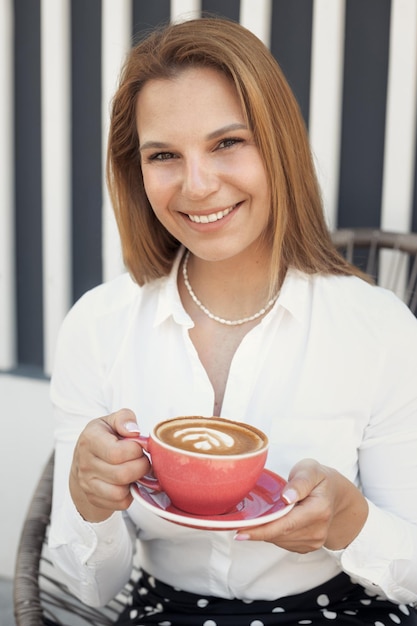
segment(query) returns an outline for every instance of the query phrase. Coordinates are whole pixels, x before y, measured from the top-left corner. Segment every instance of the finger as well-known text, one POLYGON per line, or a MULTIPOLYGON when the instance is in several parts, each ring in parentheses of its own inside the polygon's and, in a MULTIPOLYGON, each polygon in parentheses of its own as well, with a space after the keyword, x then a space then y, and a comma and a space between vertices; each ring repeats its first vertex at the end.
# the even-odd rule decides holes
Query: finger
POLYGON ((116 485, 107 483, 97 479, 95 479, 89 484, 85 493, 88 499, 89 503, 98 508, 112 511, 119 510, 124 510, 129 507, 132 501, 132 498, 129 485, 116 485))
POLYGON ((136 481, 142 477, 150 471, 150 464, 148 458, 136 443, 125 440, 117 442, 116 451, 112 450, 107 456, 106 460, 96 458, 94 464, 91 468, 91 477, 99 479, 108 484, 119 486, 124 486, 136 481))
MULTIPOLYGON (((128 437, 122 436, 116 432, 116 428, 122 431, 122 425, 127 422, 123 420, 131 420, 134 415, 129 409, 124 409, 113 414, 99 418, 90 422, 84 430, 79 439, 76 448, 76 458, 82 469, 87 472, 89 469, 101 474, 103 470, 102 465, 98 469, 97 465, 101 461, 112 467, 143 457, 144 454, 142 448, 135 441, 128 437)), ((109 467, 108 472, 113 471, 109 467)))
POLYGON ((245 541, 249 540, 270 542, 278 546, 291 551, 302 553, 308 552, 319 549, 323 544, 326 536, 327 522, 321 520, 321 515, 318 520, 313 512, 307 511, 303 511, 304 505, 304 501, 298 505, 289 513, 279 520, 245 530, 243 530, 235 535, 234 539, 238 541, 245 541))
POLYGON ((74 460, 71 473, 74 478, 73 485, 79 495, 79 489, 84 493, 90 503, 97 507, 114 510, 127 508, 131 503, 129 485, 149 472, 150 466, 149 461, 137 444, 128 440, 116 440, 115 444, 111 443, 110 448, 102 449, 100 457, 90 454, 86 456, 78 455, 74 460))
POLYGON ((130 459, 142 457, 144 453, 142 447, 138 445, 137 436, 140 431, 134 412, 129 409, 123 408, 107 416, 100 418, 101 421, 114 436, 112 444, 108 449, 110 456, 106 457, 109 463, 114 464, 118 464, 130 459), (126 458, 122 455, 128 455, 126 458))
POLYGON ((316 461, 312 459, 303 459, 294 466, 290 472, 288 481, 282 492, 282 499, 289 504, 297 503, 306 498, 317 486, 325 477, 320 464, 316 461))
POLYGON ((135 437, 140 431, 134 412, 131 409, 123 408, 105 417, 101 418, 112 430, 113 432, 122 437, 135 437))
POLYGON ((261 541, 272 541, 276 542, 287 538, 291 535, 300 531, 305 525, 305 516, 298 514, 298 504, 295 508, 279 519, 274 521, 237 532, 233 539, 240 541, 250 540, 261 541))

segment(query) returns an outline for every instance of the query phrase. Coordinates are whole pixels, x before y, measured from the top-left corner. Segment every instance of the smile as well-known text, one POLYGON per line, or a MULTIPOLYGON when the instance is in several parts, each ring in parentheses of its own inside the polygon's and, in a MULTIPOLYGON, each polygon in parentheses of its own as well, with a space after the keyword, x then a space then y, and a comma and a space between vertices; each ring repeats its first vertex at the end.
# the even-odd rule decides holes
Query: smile
POLYGON ((189 214, 188 216, 191 221, 195 223, 210 223, 215 222, 225 217, 229 214, 235 209, 237 205, 228 208, 222 211, 220 211, 206 215, 193 215, 189 214))

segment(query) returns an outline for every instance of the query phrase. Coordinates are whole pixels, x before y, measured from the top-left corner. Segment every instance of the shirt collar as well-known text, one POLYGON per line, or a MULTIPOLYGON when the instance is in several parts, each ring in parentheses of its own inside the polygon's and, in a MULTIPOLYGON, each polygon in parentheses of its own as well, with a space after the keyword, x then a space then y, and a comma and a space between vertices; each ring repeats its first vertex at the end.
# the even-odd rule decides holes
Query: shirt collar
POLYGON ((287 310, 297 321, 301 322, 305 317, 308 311, 309 305, 311 282, 311 276, 305 273, 295 269, 289 268, 286 274, 277 303, 280 306, 287 310))
POLYGON ((159 291, 157 308, 155 316, 154 326, 158 326, 171 316, 178 324, 186 326, 190 328, 194 326, 194 323, 184 308, 179 293, 177 279, 179 266, 185 250, 183 246, 181 246, 174 261, 169 275, 159 279, 159 291))

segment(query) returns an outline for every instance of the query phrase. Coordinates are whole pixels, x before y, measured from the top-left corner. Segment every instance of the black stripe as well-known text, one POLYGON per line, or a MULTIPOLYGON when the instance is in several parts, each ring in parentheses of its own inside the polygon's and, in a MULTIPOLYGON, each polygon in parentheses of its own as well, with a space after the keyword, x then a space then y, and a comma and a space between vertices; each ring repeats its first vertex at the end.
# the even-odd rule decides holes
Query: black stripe
POLYGON ((341 166, 339 196, 339 215, 338 224, 342 227, 378 227, 380 222, 383 170, 384 140, 386 107, 389 42, 390 0, 347 0, 346 9, 346 31, 341 156, 341 166))
POLYGON ((312 28, 313 12, 313 0, 275 0, 272 4, 271 35, 271 51, 281 66, 292 88, 299 103, 304 119, 308 124, 310 93, 310 79, 312 28))
POLYGON ((202 15, 207 14, 216 15, 230 19, 238 22, 240 13, 240 0, 202 0, 202 15))
POLYGON ((136 43, 154 27, 169 22, 170 17, 170 0, 153 0, 150 2, 145 2, 142 0, 133 0, 132 5, 132 30, 133 42, 136 43))
POLYGON ((42 292, 42 202, 41 175, 41 102, 40 87, 41 83, 40 36, 40 4, 38 0, 15 0, 14 68, 15 128, 15 159, 16 165, 15 188, 16 267, 17 277, 16 299, 17 315, 17 356, 20 364, 30 364, 41 367, 43 363, 43 315, 42 292))
POLYGON ((88 289, 102 281, 102 178, 101 163, 102 159, 101 116, 101 0, 71 0, 71 20, 72 108, 72 252, 73 300, 77 299, 88 289))

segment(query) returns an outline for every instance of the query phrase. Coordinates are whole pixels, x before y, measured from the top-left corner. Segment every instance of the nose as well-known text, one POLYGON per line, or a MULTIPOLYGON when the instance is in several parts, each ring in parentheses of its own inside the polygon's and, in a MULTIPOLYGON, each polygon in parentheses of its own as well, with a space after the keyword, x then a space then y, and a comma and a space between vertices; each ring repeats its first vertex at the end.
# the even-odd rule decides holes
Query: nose
POLYGON ((185 162, 183 176, 182 190, 184 195, 191 199, 200 199, 209 195, 218 189, 219 183, 218 174, 209 159, 198 156, 194 156, 185 162))

